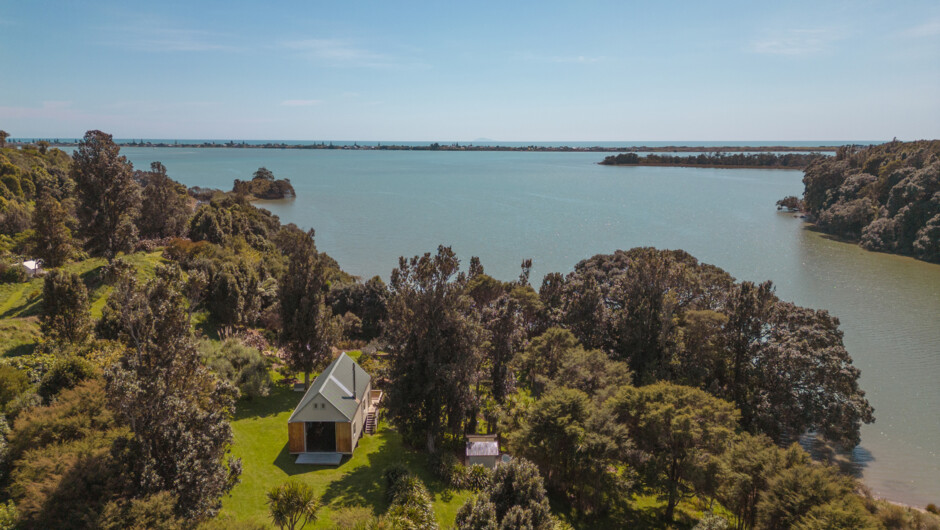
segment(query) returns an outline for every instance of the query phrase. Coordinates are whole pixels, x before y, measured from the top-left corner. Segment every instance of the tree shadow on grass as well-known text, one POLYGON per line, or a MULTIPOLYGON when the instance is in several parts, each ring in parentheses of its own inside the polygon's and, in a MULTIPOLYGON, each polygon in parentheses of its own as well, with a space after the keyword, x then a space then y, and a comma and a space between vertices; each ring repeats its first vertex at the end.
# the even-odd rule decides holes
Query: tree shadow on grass
MULTIPOLYGON (((237 402, 234 417, 236 421, 244 419, 260 417, 270 417, 295 408, 304 394, 294 391, 285 385, 273 384, 268 396, 252 399, 242 398, 237 402)), ((285 423, 284 428, 285 435, 287 427, 285 423)))
POLYGON ((0 357, 15 357, 24 355, 28 355, 34 352, 38 345, 38 342, 32 342, 18 345, 4 350, 0 350, 0 357))
POLYGON ((404 447, 398 433, 386 427, 382 427, 371 442, 380 444, 363 459, 354 456, 352 460, 344 461, 339 467, 350 466, 350 471, 330 484, 322 496, 323 503, 339 507, 365 506, 371 508, 375 514, 384 513, 388 507, 385 496, 386 486, 384 476, 385 470, 394 465, 403 465, 423 481, 433 497, 448 501, 452 496, 451 490, 431 474, 427 465, 427 455, 404 447))

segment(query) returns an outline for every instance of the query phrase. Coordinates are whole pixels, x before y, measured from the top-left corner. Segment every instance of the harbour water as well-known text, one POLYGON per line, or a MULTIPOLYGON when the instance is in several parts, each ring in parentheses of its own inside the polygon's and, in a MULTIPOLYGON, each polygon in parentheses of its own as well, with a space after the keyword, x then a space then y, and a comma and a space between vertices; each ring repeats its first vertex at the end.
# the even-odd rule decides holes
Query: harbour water
POLYGON ((915 505, 940 502, 940 267, 907 258, 864 251, 855 245, 833 241, 807 229, 801 219, 774 209, 776 199, 802 193, 801 172, 785 170, 718 169, 598 166, 601 153, 449 152, 235 149, 125 148, 121 151, 141 170, 157 159, 165 164, 171 177, 187 185, 231 189, 233 179, 249 179, 253 171, 264 165, 279 178, 289 178, 297 191, 297 199, 262 204, 285 221, 316 230, 317 247, 333 256, 347 272, 367 278, 378 274, 387 280, 399 257, 434 251, 439 244, 451 245, 466 264, 472 255, 479 256, 488 273, 505 281, 518 276, 521 259, 533 258, 532 282, 537 286, 545 272, 569 272, 578 261, 596 254, 639 246, 685 249, 703 261, 722 267, 737 278, 756 281, 773 280, 780 298, 810 307, 826 309, 840 318, 847 348, 862 371, 861 385, 875 409, 877 422, 862 429, 862 444, 850 455, 861 478, 878 496, 915 505))

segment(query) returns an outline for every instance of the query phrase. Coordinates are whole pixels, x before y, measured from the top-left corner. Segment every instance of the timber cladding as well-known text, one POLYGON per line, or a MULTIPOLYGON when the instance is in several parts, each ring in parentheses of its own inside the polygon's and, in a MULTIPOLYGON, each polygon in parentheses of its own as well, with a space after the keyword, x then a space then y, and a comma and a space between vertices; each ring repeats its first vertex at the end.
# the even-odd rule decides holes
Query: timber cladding
POLYGON ((335 432, 336 446, 336 451, 342 453, 352 453, 353 451, 352 441, 351 422, 336 422, 335 432))
POLYGON ((303 422, 288 423, 289 439, 289 453, 301 453, 305 451, 305 423, 303 422))

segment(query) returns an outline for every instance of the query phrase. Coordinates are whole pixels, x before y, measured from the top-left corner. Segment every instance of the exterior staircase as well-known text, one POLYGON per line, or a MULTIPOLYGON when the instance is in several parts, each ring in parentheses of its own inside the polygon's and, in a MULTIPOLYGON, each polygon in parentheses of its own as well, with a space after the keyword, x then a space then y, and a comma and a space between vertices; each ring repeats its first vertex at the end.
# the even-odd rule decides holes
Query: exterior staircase
POLYGON ((366 434, 374 434, 377 426, 377 418, 376 409, 369 412, 365 421, 365 430, 366 434))

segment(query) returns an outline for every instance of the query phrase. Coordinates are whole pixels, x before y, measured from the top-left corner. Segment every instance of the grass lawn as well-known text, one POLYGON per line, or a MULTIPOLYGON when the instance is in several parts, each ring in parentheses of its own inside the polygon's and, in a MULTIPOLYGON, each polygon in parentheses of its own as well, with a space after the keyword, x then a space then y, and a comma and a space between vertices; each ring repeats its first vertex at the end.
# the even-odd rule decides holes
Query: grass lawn
MULTIPOLYGON (((38 316, 41 310, 42 278, 36 278, 27 282, 15 284, 0 284, 0 356, 12 356, 31 353, 40 339, 38 316)), ((89 289, 89 300, 91 313, 94 318, 100 318, 104 306, 113 287, 102 283, 98 279, 98 271, 108 262, 103 258, 94 258, 67 264, 62 268, 69 272, 79 274, 89 289)), ((156 266, 165 261, 162 257, 162 250, 147 253, 142 252, 121 256, 136 269, 138 277, 142 281, 153 277, 156 266)))
POLYGON ((289 480, 303 481, 311 485, 323 504, 318 521, 312 528, 336 528, 332 516, 344 507, 365 506, 378 516, 388 509, 384 496, 385 487, 382 474, 386 467, 399 463, 406 465, 425 482, 434 499, 434 509, 441 528, 452 527, 458 509, 472 494, 466 491, 450 491, 431 475, 425 464, 425 456, 403 447, 401 437, 383 422, 375 435, 364 435, 352 457, 336 467, 296 465, 287 448, 287 420, 302 395, 277 384, 268 397, 249 401, 239 400, 235 419, 232 423, 234 434, 234 455, 242 460, 241 482, 224 500, 220 519, 271 524, 265 501, 268 490, 289 480))

